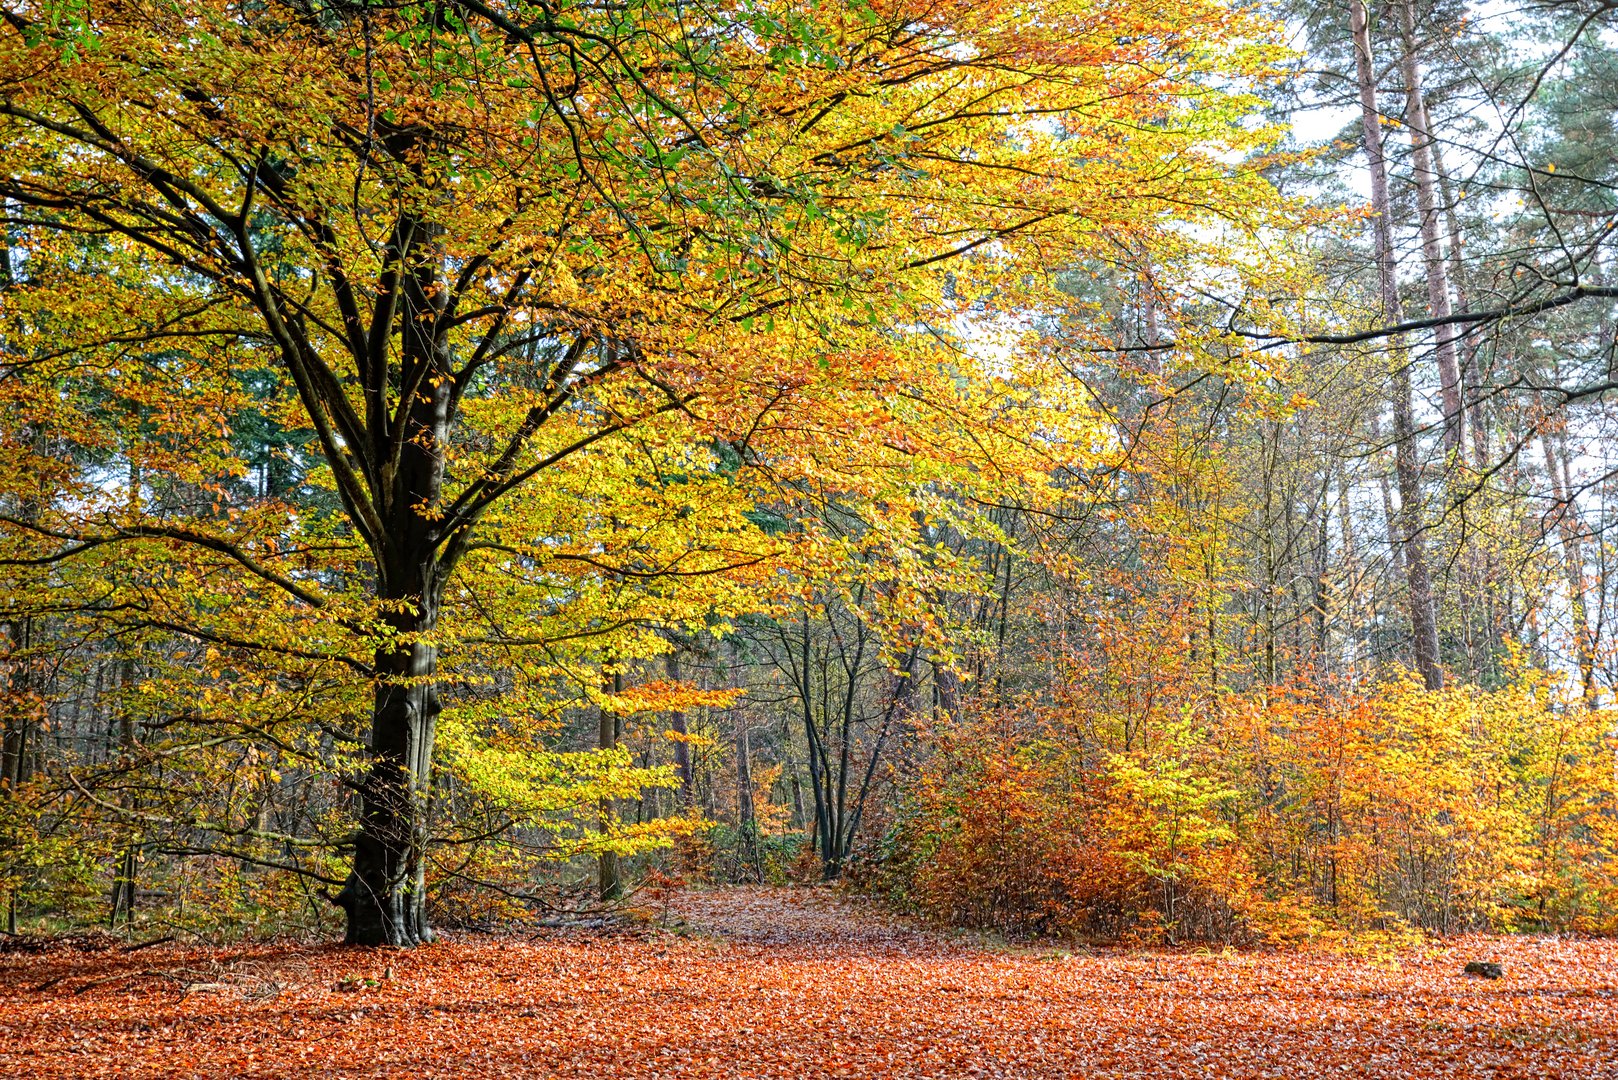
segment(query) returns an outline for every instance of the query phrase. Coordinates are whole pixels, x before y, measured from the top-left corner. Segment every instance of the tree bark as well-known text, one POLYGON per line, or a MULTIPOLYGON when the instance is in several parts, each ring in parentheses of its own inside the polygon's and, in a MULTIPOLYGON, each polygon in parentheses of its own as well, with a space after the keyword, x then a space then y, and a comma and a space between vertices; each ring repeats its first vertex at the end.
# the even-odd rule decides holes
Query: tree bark
MULTIPOLYGON (((598 855, 598 892, 603 903, 619 900, 623 893, 621 863, 617 851, 605 850, 598 855)), ((606 751, 618 747, 621 722, 617 714, 603 708, 598 713, 598 747, 606 751)), ((599 805, 600 828, 605 834, 610 828, 616 815, 612 799, 602 799, 599 805)), ((622 674, 615 671, 607 683, 606 689, 614 693, 622 691, 622 674)))
MULTIPOLYGON (((1431 141, 1430 146, 1439 191, 1444 208, 1447 233, 1448 278, 1454 295, 1454 310, 1464 313, 1469 309, 1467 282, 1464 259, 1465 238, 1457 214, 1458 199, 1444 164, 1441 145, 1431 141)), ((1459 341, 1462 371, 1463 395, 1472 450, 1474 467, 1480 470, 1487 468, 1490 453, 1484 393, 1479 362, 1479 345, 1476 339, 1462 336, 1459 341)))
POLYGON ((1355 532, 1352 516, 1352 499, 1346 471, 1340 459, 1333 464, 1338 495, 1341 551, 1341 576, 1343 591, 1340 603, 1345 630, 1346 664, 1351 673, 1357 668, 1359 660, 1356 630, 1359 625, 1359 587, 1362 573, 1357 551, 1355 532))
POLYGON ((373 453, 373 468, 380 477, 376 513, 384 528, 374 541, 379 609, 386 631, 374 654, 375 676, 369 769, 359 785, 360 821, 351 873, 336 900, 347 915, 347 944, 412 946, 435 939, 426 913, 425 862, 428 798, 436 723, 440 710, 436 632, 443 584, 451 568, 443 563, 437 520, 424 510, 440 505, 453 406, 453 369, 436 329, 446 303, 432 241, 437 227, 411 220, 396 227, 395 236, 425 237, 392 252, 400 275, 400 382, 416 389, 400 407, 403 437, 390 468, 383 453, 373 453))
POLYGON ((345 943, 363 945, 413 945, 434 940, 425 909, 425 854, 427 795, 440 697, 436 686, 437 650, 430 637, 436 628, 438 584, 429 562, 412 575, 395 571, 403 580, 384 601, 394 611, 384 616, 398 643, 379 647, 375 655, 377 683, 374 695, 369 769, 359 785, 361 812, 352 870, 337 900, 348 916, 345 943))
POLYGON ((960 677, 954 669, 946 664, 935 662, 933 666, 934 670, 935 708, 941 719, 951 723, 959 720, 960 708, 960 677))
POLYGON ((1554 504, 1555 525, 1562 550, 1564 574, 1569 594, 1569 611, 1574 642, 1574 651, 1584 698, 1591 709, 1598 706, 1599 690, 1596 680, 1596 642, 1589 616, 1588 591, 1583 544, 1583 529, 1573 491, 1566 453, 1558 453, 1553 436, 1547 432, 1540 437, 1554 504))
POLYGON ((737 799, 738 819, 743 830, 756 826, 756 812, 751 765, 750 734, 743 717, 739 717, 735 740, 737 759, 737 799))
MULTIPOLYGON (((687 718, 684 711, 676 711, 670 717, 671 727, 676 736, 674 748, 674 757, 679 783, 679 799, 682 810, 689 814, 695 803, 694 769, 691 754, 687 718)), ((667 679, 676 683, 682 681, 682 672, 677 649, 668 653, 665 661, 667 679)))
POLYGON ((16 789, 28 782, 30 737, 36 724, 37 705, 33 691, 31 648, 35 621, 30 616, 10 621, 7 625, 9 640, 8 659, 10 668, 8 695, 4 710, 3 752, 0 756, 0 786, 16 789))
POLYGON ((814 810, 814 819, 811 842, 819 847, 822 863, 823 877, 827 880, 835 879, 837 863, 836 842, 839 830, 833 818, 832 773, 826 748, 816 722, 814 703, 809 609, 805 607, 802 614, 801 633, 798 645, 800 653, 794 668, 809 759, 808 766, 814 810))
MULTIPOLYGON (((735 745, 737 768, 738 866, 745 867, 748 874, 756 880, 762 876, 751 757, 750 732, 745 709, 732 708, 731 713, 735 723, 735 745)), ((729 662, 727 666, 727 684, 730 689, 740 688, 740 662, 735 637, 729 641, 729 662)))
MULTIPOLYGON (((1433 588, 1424 553, 1421 486, 1413 414, 1413 396, 1407 346, 1401 334, 1389 338, 1396 470, 1400 499, 1399 512, 1415 666, 1429 690, 1443 687, 1433 588)), ((1350 23, 1355 47, 1357 80, 1362 112, 1362 123, 1370 172, 1377 270, 1384 320, 1395 324, 1403 321, 1393 245, 1387 169, 1376 98, 1375 78, 1366 8, 1362 0, 1350 0, 1350 23)))
MULTIPOLYGON (((1451 314, 1450 288, 1439 233, 1437 178, 1432 151, 1434 139, 1422 89, 1412 0, 1404 0, 1399 5, 1402 45, 1401 63, 1406 86, 1406 120, 1410 138, 1430 315, 1435 319, 1448 319, 1451 314)), ((1441 326, 1435 330, 1435 357, 1440 375, 1445 453, 1458 458, 1463 454, 1463 410, 1459 371, 1452 328, 1441 326)))
POLYGON ((1313 590, 1311 600, 1314 628, 1315 665, 1323 672, 1329 668, 1330 646, 1330 609, 1332 605, 1332 583, 1329 553, 1331 520, 1330 499, 1333 477, 1327 472, 1322 474, 1320 492, 1316 508, 1316 546, 1314 556, 1313 590))
MULTIPOLYGON (((134 917, 139 860, 138 845, 128 844, 120 854, 119 864, 113 883, 110 901, 109 926, 116 926, 121 916, 127 925, 134 917)), ((129 709, 127 695, 134 683, 136 675, 134 661, 125 659, 118 664, 118 686, 121 693, 118 700, 119 748, 126 762, 131 760, 137 749, 134 718, 129 709)), ((139 808, 139 799, 135 796, 125 796, 124 803, 132 809, 139 808)))

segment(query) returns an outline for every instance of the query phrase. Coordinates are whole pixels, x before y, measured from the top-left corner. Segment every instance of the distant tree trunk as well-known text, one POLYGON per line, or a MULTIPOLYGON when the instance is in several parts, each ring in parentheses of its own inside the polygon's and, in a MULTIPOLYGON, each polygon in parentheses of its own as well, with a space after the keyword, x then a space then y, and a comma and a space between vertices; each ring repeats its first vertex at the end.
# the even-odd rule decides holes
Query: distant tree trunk
MULTIPOLYGON (((37 627, 35 619, 26 615, 7 622, 9 674, 9 692, 3 705, 4 719, 3 739, 0 743, 0 785, 16 788, 27 782, 31 776, 30 742, 43 720, 43 704, 37 693, 34 677, 37 663, 33 654, 37 627)), ((20 501, 18 517, 25 525, 37 522, 42 508, 40 500, 32 495, 20 501)), ((0 290, 10 283, 10 247, 0 247, 0 290)), ((37 432, 31 438, 33 452, 43 457, 47 450, 43 436, 37 432)))
POLYGON ((744 716, 738 713, 735 746, 737 768, 738 866, 749 879, 757 880, 760 876, 758 835, 749 730, 744 716))
MULTIPOLYGON (((4 729, 0 744, 0 785, 16 788, 27 780, 27 756, 33 708, 29 650, 32 642, 33 620, 27 616, 9 621, 6 625, 9 642, 9 692, 4 705, 4 729)), ((9 229, 0 229, 0 295, 10 292, 17 284, 9 229)), ((30 525, 37 519, 40 508, 35 498, 23 499, 18 519, 30 525)), ((8 917, 14 921, 16 893, 12 890, 8 917)), ((38 432, 31 437, 36 454, 43 449, 38 432)), ((10 214, 10 200, 0 204, 10 214)))
POLYGON ((1330 501, 1332 486, 1332 476, 1328 471, 1322 474, 1319 498, 1316 507, 1316 545, 1314 559, 1313 589, 1311 603, 1314 627, 1314 646, 1316 662, 1323 669, 1329 665, 1330 647, 1330 609, 1332 605, 1332 579, 1329 552, 1331 525, 1330 501))
MULTIPOLYGON (((750 734, 747 711, 741 708, 731 708, 730 714, 734 722, 734 742, 737 772, 736 808, 738 829, 737 864, 751 879, 758 880, 762 871, 760 856, 751 755, 750 734)), ((737 689, 742 686, 740 661, 736 637, 729 638, 726 671, 727 689, 737 689)))
POLYGON ((802 718, 809 758, 808 767, 814 811, 812 840, 819 845, 823 867, 831 865, 830 843, 833 832, 829 818, 832 804, 829 789, 831 772, 815 718, 810 623, 810 613, 807 607, 803 610, 798 645, 799 654, 793 665, 802 712, 802 718))
MULTIPOLYGON (((1399 5, 1402 45, 1401 63, 1406 87, 1407 110, 1406 118, 1411 144, 1421 239, 1426 274, 1429 314, 1435 319, 1448 319, 1451 314, 1450 288, 1439 233, 1437 177, 1432 150, 1435 141, 1422 89, 1412 0, 1403 0, 1399 5)), ((1454 329, 1445 325, 1435 328, 1435 356, 1440 375, 1445 450, 1448 455, 1459 457, 1463 452, 1463 413, 1454 329)))
MULTIPOLYGON (((810 614, 807 607, 803 613, 797 656, 793 665, 809 757, 808 765, 814 809, 813 842, 818 846, 824 880, 835 880, 841 872, 843 828, 842 810, 846 793, 847 747, 847 726, 840 752, 829 744, 833 735, 832 705, 826 693, 829 689, 826 668, 822 667, 821 714, 824 718, 824 730, 817 719, 813 656, 811 649, 810 614)), ((849 672, 851 693, 857 670, 857 663, 849 672)))
POLYGON ((913 647, 908 651, 902 668, 893 674, 892 700, 894 704, 895 737, 898 747, 889 757, 901 771, 907 771, 913 766, 912 749, 915 742, 914 731, 916 704, 917 663, 920 654, 918 648, 913 647))
MULTIPOLYGON (((598 887, 600 899, 604 902, 619 900, 623 893, 620 860, 616 851, 606 850, 598 855, 598 887)), ((617 713, 602 707, 598 714, 598 748, 605 750, 617 749, 621 734, 621 720, 617 713)), ((604 798, 599 803, 600 827, 603 833, 609 832, 615 817, 615 809, 612 799, 604 798)), ((604 688, 613 693, 621 692, 623 686, 621 673, 614 671, 604 688)))
POLYGON ((113 884, 108 925, 115 927, 121 920, 127 924, 133 919, 138 871, 137 852, 135 846, 129 846, 121 853, 113 884))
MULTIPOLYGON (((1464 259, 1464 236, 1457 214, 1458 199, 1444 165, 1441 145, 1436 141, 1429 141, 1433 166, 1446 216, 1448 276, 1454 296, 1454 310, 1465 313, 1469 308, 1464 259)), ((1477 340, 1463 336, 1458 340, 1462 369, 1463 395, 1471 439, 1474 468, 1487 468, 1490 453, 1484 393, 1479 362, 1479 350, 1477 340)))
POLYGON ((4 716, 3 754, 0 758, 0 785, 15 789, 28 782, 30 737, 36 721, 36 703, 33 690, 30 652, 33 644, 34 619, 25 617, 7 623, 9 643, 9 683, 4 716))
MULTIPOLYGON (((678 711, 671 714, 670 719, 671 728, 675 735, 674 756, 679 785, 678 792, 682 812, 689 813, 695 804, 695 780, 689 740, 689 733, 685 711, 678 711)), ((682 671, 677 648, 666 655, 665 666, 667 678, 674 683, 682 682, 682 671)))
POLYGON ((850 854, 860 826, 885 745, 892 734, 898 732, 901 738, 908 723, 908 715, 913 707, 913 674, 919 653, 919 647, 912 647, 899 671, 893 674, 889 702, 884 712, 882 724, 873 746, 845 828, 843 848, 845 858, 850 854))
MULTIPOLYGON (((127 923, 133 920, 136 897, 139 858, 137 845, 130 844, 122 851, 114 878, 110 901, 109 926, 116 926, 121 919, 127 923)), ((118 664, 118 686, 121 693, 118 703, 119 731, 119 748, 126 761, 132 759, 137 749, 134 718, 128 707, 128 692, 135 680, 134 661, 124 660, 118 664)), ((138 798, 126 798, 125 805, 132 809, 138 807, 138 798)))
MULTIPOLYGON (((830 607, 826 612, 835 654, 817 658, 812 651, 810 610, 804 610, 796 634, 781 629, 781 667, 793 680, 808 756, 807 769, 813 802, 811 818, 797 786, 793 789, 799 817, 810 826, 810 846, 820 856, 823 880, 836 880, 845 869, 886 745, 897 729, 906 725, 914 708, 914 674, 920 651, 913 647, 890 683, 881 684, 891 691, 874 738, 860 738, 870 714, 860 703, 868 701, 879 668, 866 661, 872 654, 873 632, 850 610, 852 625, 848 631, 839 633, 830 607)), ((797 772, 789 756, 787 766, 797 772)))
POLYGON ((1148 348, 1143 355, 1142 369, 1152 376, 1162 375, 1161 355, 1156 348, 1161 340, 1157 302, 1158 298, 1149 252, 1143 249, 1141 253, 1142 265, 1142 275, 1139 285, 1141 296, 1143 342, 1148 348))
MULTIPOLYGON (((1424 551, 1422 500, 1408 350, 1401 334, 1389 338, 1392 373, 1395 459, 1400 498, 1400 518, 1415 666, 1429 690, 1443 687, 1433 589, 1424 551)), ((1350 20, 1356 55, 1357 80, 1362 111, 1362 124, 1370 168, 1377 270, 1384 318, 1392 325, 1403 321, 1392 238, 1391 207, 1366 9, 1362 0, 1350 0, 1350 20)))
POLYGON ((1361 573, 1352 514, 1351 490, 1343 463, 1339 458, 1334 464, 1335 479, 1339 503, 1339 517, 1342 552, 1340 563, 1344 590, 1341 602, 1346 630, 1344 637, 1347 648, 1346 662, 1352 671, 1359 658, 1354 629, 1358 624, 1359 602, 1359 589, 1361 573))
POLYGON ((1277 603, 1279 591, 1279 570, 1275 539, 1276 517, 1274 510, 1275 497, 1275 472, 1279 455, 1279 425, 1271 421, 1260 421, 1260 434, 1263 447, 1261 477, 1262 501, 1262 520, 1261 537, 1264 565, 1264 581, 1259 593, 1263 611, 1263 636, 1262 669, 1264 683, 1269 687, 1277 686, 1277 603))
POLYGON ((793 756, 789 753, 786 763, 788 778, 792 801, 794 828, 802 828, 809 821, 805 808, 801 779, 798 770, 798 766, 793 756))
POLYGON ((737 810, 739 823, 745 829, 756 827, 756 812, 750 751, 750 732, 744 723, 738 727, 735 739, 738 776, 737 810))
POLYGON ((960 710, 960 675, 947 664, 934 662, 934 673, 935 706, 942 719, 952 722, 959 718, 960 710))
POLYGON ((1599 691, 1595 678, 1597 650, 1588 609, 1588 591, 1583 544, 1583 531, 1573 490, 1565 453, 1559 453, 1552 434, 1546 433, 1540 437, 1554 504, 1555 526, 1561 546, 1564 573, 1569 595, 1569 609, 1575 656, 1585 700, 1593 708, 1598 705, 1599 691))

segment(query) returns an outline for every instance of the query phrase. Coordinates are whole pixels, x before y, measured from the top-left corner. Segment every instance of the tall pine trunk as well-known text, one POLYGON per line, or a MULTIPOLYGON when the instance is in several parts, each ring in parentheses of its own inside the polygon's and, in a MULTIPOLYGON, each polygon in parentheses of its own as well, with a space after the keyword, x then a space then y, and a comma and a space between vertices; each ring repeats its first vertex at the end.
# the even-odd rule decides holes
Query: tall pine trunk
MULTIPOLYGON (((1402 334, 1389 337, 1395 448, 1395 467, 1400 499, 1399 520, 1412 635, 1414 664, 1428 689, 1441 689, 1444 679, 1440 664, 1435 600, 1424 550, 1422 500, 1408 350, 1402 334)), ((1350 20, 1355 49, 1357 79, 1371 183, 1377 274, 1384 318, 1392 325, 1403 321, 1392 238, 1391 207, 1366 8, 1362 0, 1350 0, 1350 20)))
MULTIPOLYGON (((1404 0, 1399 5, 1402 50, 1401 62, 1406 88, 1406 120, 1410 138, 1430 317, 1441 320, 1451 317, 1450 285, 1439 235, 1438 183, 1432 150, 1434 138, 1422 87, 1412 0, 1404 0)), ((1456 459, 1463 454, 1463 411, 1460 374, 1453 327, 1439 325, 1435 330, 1435 358, 1439 369, 1445 452, 1456 459)))

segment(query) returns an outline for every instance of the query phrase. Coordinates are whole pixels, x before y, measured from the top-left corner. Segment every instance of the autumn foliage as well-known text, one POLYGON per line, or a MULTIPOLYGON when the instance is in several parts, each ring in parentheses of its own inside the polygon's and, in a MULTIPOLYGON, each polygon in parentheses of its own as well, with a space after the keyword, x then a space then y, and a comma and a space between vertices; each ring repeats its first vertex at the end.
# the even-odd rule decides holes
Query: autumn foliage
MULTIPOLYGON (((8 925, 157 920, 221 936, 336 930, 352 945, 430 944, 438 933, 617 909, 644 883, 850 879, 938 922, 1127 943, 1357 941, 1482 930, 1605 933, 1618 929, 1618 781, 1576 485, 1556 421, 1534 413, 1558 507, 1534 539, 1534 505, 1446 426, 1443 468, 1419 469, 1410 369, 1366 348, 1364 295, 1335 287, 1331 260, 1388 217, 1298 197, 1291 179, 1315 160, 1267 118, 1286 64, 1285 27, 1243 4, 1109 0, 632 3, 93 0, 12 4, 0 26, 0 877, 8 925), (1394 445, 1382 438, 1383 387, 1394 385, 1394 445), (1313 345, 1346 349, 1324 375, 1313 345)), ((1397 310, 1398 275, 1379 263, 1381 314, 1397 310)))
MULTIPOLYGON (((108 754, 54 756, 38 797, 19 796, 56 836, 88 836, 130 891, 146 855, 301 874, 305 899, 338 903, 356 943, 429 941, 428 896, 478 881, 519 898, 541 863, 596 854, 611 894, 615 861, 689 831, 681 815, 616 813, 677 783, 668 759, 631 761, 622 730, 716 700, 648 670, 692 635, 721 638, 742 615, 767 616, 821 583, 872 577, 894 640, 945 657, 948 635, 929 598, 973 587, 974 562, 949 558, 935 531, 992 537, 988 508, 1008 498, 1046 502, 1059 469, 1090 459, 1094 411, 1081 381, 1046 363, 1021 314, 1072 306, 1043 270, 1049 260, 1123 251, 1166 283, 1220 267, 1243 283, 1272 272, 1292 230, 1283 201, 1253 165, 1274 141, 1243 84, 1268 72, 1271 26, 1217 2, 1151 9, 1129 3, 736 5, 475 3, 194 5, 112 1, 24 6, 0 26, 0 197, 7 201, 2 562, 18 691, 54 709, 82 689, 115 726, 108 754), (84 643, 54 655, 29 637, 84 643)), ((14 788, 35 779, 43 725, 16 721, 14 788)), ((1220 333, 1186 322, 1185 348, 1206 350, 1220 333)))
POLYGON ((1210 692, 1172 681, 1172 660, 1149 674, 1152 691, 1118 698, 1114 682, 1100 687, 1069 667, 1070 685, 1057 705, 983 710, 933 732, 931 752, 900 813, 879 879, 901 903, 946 921, 1036 933, 1170 941, 1308 940, 1371 931, 1547 930, 1607 933, 1618 924, 1618 798, 1610 720, 1542 674, 1524 670, 1497 691, 1462 686, 1433 692, 1398 674, 1363 686, 1298 685, 1254 693, 1210 692))
POLYGON ((916 929, 814 890, 747 889, 681 896, 669 925, 698 931, 543 932, 469 939, 407 952, 280 944, 208 949, 170 944, 128 955, 106 939, 0 956, 0 1071, 50 1080, 134 1075, 274 1077, 302 1074, 596 1078, 881 1077, 945 1080, 977 1074, 1012 1076, 1118 1075, 1153 1080, 1202 1075, 1248 1080, 1274 1077, 1278 1060, 1301 1074, 1397 1080, 1494 1076, 1607 1080, 1618 1057, 1612 941, 1460 937, 1439 946, 1348 960, 1323 951, 1142 951, 993 947, 916 929), (1465 977, 1461 965, 1475 954, 1499 960, 1507 974, 1497 982, 1465 977))

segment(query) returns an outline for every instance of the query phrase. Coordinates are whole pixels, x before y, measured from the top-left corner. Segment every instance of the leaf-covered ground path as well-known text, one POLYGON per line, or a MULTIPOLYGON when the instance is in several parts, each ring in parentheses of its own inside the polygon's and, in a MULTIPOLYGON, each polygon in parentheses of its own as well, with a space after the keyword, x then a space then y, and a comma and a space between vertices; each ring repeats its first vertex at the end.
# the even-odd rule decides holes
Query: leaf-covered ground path
POLYGON ((911 929, 819 890, 734 889, 683 895, 673 906, 699 933, 557 931, 524 938, 467 937, 413 951, 274 946, 204 949, 164 945, 133 952, 60 950, 0 956, 0 1075, 42 1077, 151 1076, 792 1077, 1618 1077, 1618 942, 1468 939, 1435 953, 1368 961, 1299 954, 1096 953, 996 948, 911 929), (1507 974, 1497 982, 1462 977, 1462 964, 1472 958, 1500 960, 1507 974))

